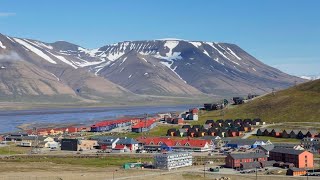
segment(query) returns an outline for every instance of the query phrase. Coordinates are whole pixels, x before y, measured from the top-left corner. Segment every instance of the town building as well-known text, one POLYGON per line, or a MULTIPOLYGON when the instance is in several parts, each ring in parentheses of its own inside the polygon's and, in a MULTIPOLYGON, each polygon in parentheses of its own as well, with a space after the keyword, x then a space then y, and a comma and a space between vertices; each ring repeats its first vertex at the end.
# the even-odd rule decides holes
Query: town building
POLYGON ((314 138, 306 137, 301 140, 301 145, 307 150, 313 153, 315 153, 319 154, 320 152, 319 146, 320 144, 320 138, 314 138))
POLYGON ((225 166, 231 168, 241 168, 241 164, 244 163, 253 163, 267 161, 267 155, 266 157, 265 153, 240 153, 236 154, 232 153, 225 158, 225 166))
POLYGON ((307 173, 306 169, 302 168, 298 168, 292 167, 293 168, 289 168, 287 171, 286 175, 291 176, 302 176, 306 174, 307 173))
POLYGON ((88 140, 70 139, 62 139, 61 142, 61 150, 72 151, 80 151, 91 150, 98 146, 98 142, 95 140, 88 140))
POLYGON ((98 142, 100 149, 105 150, 110 150, 114 148, 115 148, 116 144, 120 139, 118 137, 108 136, 97 136, 89 138, 92 140, 96 140, 98 142))
POLYGON ((129 152, 128 148, 124 145, 116 145, 112 150, 112 152, 116 153, 120 153, 129 152))
POLYGON ((269 141, 258 140, 250 139, 229 139, 229 141, 226 145, 227 147, 234 148, 238 148, 236 149, 243 148, 247 149, 251 148, 255 148, 259 145, 262 145, 273 144, 269 141))
POLYGON ((313 154, 307 151, 302 150, 298 150, 287 148, 281 148, 277 147, 273 149, 272 149, 269 154, 269 159, 271 160, 280 161, 286 163, 293 163, 296 168, 313 168, 314 164, 313 154))
POLYGON ((158 154, 154 156, 154 164, 155 168, 169 170, 183 167, 192 166, 192 154, 189 152, 169 152, 171 153, 166 153, 158 154))
POLYGON ((129 138, 125 137, 124 138, 120 138, 119 141, 116 142, 116 145, 121 145, 126 147, 124 149, 131 152, 135 152, 139 147, 139 143, 135 140, 133 138, 129 138))
POLYGON ((143 149, 147 151, 154 152, 159 152, 163 150, 164 149, 170 149, 176 151, 181 151, 206 152, 212 149, 211 141, 210 140, 198 139, 192 139, 188 138, 184 139, 180 139, 160 138, 139 138, 137 141, 143 145, 143 149))
POLYGON ((139 133, 148 131, 155 127, 156 125, 155 119, 149 119, 147 120, 142 120, 133 126, 131 128, 132 132, 134 132, 139 133))

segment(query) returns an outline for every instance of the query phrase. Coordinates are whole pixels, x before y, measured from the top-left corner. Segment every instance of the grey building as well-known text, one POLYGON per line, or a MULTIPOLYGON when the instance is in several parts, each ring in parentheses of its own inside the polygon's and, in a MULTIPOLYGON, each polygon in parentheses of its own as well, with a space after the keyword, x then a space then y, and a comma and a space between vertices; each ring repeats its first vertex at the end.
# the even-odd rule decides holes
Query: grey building
POLYGON ((154 156, 154 162, 155 168, 159 169, 163 169, 168 170, 174 169, 182 167, 192 166, 192 154, 189 152, 170 152, 172 153, 168 153, 158 154, 154 156))

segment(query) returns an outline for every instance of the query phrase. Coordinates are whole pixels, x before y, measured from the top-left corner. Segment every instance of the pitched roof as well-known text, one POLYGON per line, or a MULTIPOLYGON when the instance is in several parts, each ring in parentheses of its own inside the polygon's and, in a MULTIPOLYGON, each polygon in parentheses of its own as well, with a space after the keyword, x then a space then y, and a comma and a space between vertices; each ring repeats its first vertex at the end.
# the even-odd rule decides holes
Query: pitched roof
POLYGON ((274 143, 275 148, 276 147, 287 148, 293 148, 297 145, 295 144, 293 144, 281 143, 274 143))
POLYGON ((156 122, 152 119, 153 120, 145 120, 137 123, 136 125, 132 126, 133 129, 140 128, 144 128, 149 127, 156 122))
POLYGON ((89 138, 92 140, 96 140, 100 143, 107 144, 111 144, 118 140, 119 139, 118 137, 108 136, 96 136, 89 138))
POLYGON ((116 144, 124 144, 125 145, 138 144, 138 142, 132 138, 121 138, 120 140, 119 138, 119 142, 118 140, 116 144))
POLYGON ((279 153, 286 154, 298 155, 306 151, 302 150, 297 150, 289 148, 275 147, 274 149, 269 152, 279 153))
POLYGON ((265 153, 239 153, 235 154, 231 153, 232 154, 228 154, 234 159, 240 159, 253 158, 251 159, 258 158, 265 158, 267 157, 265 153))
POLYGON ((227 144, 231 144, 244 145, 252 145, 256 142, 258 141, 262 141, 263 140, 248 139, 230 139, 229 143, 227 144))
POLYGON ((125 145, 116 145, 114 149, 125 149, 125 145))
POLYGON ((178 129, 179 133, 186 133, 188 131, 185 129, 179 129, 179 131, 178 129))
POLYGON ((208 144, 208 140, 200 139, 177 139, 163 138, 159 137, 161 138, 151 138, 139 139, 139 142, 145 143, 147 145, 160 145, 159 142, 164 143, 169 146, 169 145, 173 144, 171 145, 177 146, 178 141, 181 146, 185 146, 187 145, 191 147, 203 147, 208 144))
POLYGON ((272 151, 270 150, 274 149, 275 145, 274 147, 274 144, 270 144, 266 145, 258 145, 258 147, 266 151, 272 151))
POLYGON ((290 167, 292 168, 288 168, 292 171, 295 172, 306 171, 306 169, 302 168, 290 167))

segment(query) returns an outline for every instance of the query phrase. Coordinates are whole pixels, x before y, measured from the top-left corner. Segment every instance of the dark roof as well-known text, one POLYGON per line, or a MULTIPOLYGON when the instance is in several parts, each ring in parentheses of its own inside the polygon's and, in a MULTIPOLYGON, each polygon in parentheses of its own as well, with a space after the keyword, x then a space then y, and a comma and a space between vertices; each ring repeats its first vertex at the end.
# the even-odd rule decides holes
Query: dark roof
POLYGON ((272 151, 270 150, 274 149, 275 146, 273 144, 270 144, 266 145, 259 145, 257 146, 263 150, 268 151, 272 151))
POLYGON ((138 142, 132 138, 120 138, 122 139, 118 139, 120 140, 115 143, 118 144, 122 144, 127 145, 134 144, 138 144, 138 142))
POLYGON ((301 168, 292 167, 288 169, 292 171, 295 172, 306 171, 306 169, 302 168, 301 168))
POLYGON ((270 160, 272 161, 261 161, 261 164, 266 167, 267 166, 272 166, 277 162, 274 160, 270 160))
POLYGON ((250 169, 257 168, 261 166, 260 162, 242 162, 244 163, 239 163, 241 164, 243 169, 250 169))
POLYGON ((189 125, 183 125, 182 128, 191 128, 191 126, 189 125))
POLYGON ((235 154, 231 153, 233 154, 228 154, 234 159, 240 159, 253 158, 251 159, 258 158, 263 158, 268 157, 264 154, 266 153, 241 153, 235 154))
POLYGON ((297 150, 289 148, 275 147, 274 149, 269 152, 280 153, 287 154, 298 155, 304 152, 304 150, 297 150))
POLYGON ((214 123, 214 120, 207 120, 205 123, 205 124, 214 123))
POLYGON ((300 132, 304 135, 307 134, 308 131, 306 130, 302 130, 298 131, 300 132))
POLYGON ((280 133, 282 132, 281 129, 273 129, 272 131, 276 132, 277 134, 277 132, 280 133))
POLYGON ((256 118, 252 120, 256 122, 261 122, 261 119, 260 118, 256 118))
POLYGON ((292 144, 280 143, 273 143, 274 146, 278 148, 280 147, 283 148, 293 148, 297 145, 296 144, 292 144))

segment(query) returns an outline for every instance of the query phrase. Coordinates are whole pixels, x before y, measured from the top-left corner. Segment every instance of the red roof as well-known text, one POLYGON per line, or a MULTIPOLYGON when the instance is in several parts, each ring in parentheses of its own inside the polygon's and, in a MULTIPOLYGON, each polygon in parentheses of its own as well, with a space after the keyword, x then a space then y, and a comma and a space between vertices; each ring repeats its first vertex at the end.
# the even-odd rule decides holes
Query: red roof
POLYGON ((149 127, 156 122, 155 121, 154 119, 149 119, 151 120, 142 120, 142 121, 137 123, 136 125, 132 126, 133 129, 138 128, 149 127))
POLYGON ((146 145, 160 145, 164 143, 165 144, 168 146, 181 146, 198 147, 203 147, 210 143, 206 140, 198 139, 189 139, 191 138, 185 139, 174 139, 158 137, 159 138, 142 138, 136 139, 141 143, 142 143, 146 145))
POLYGON ((114 149, 125 149, 125 145, 116 145, 114 149))

